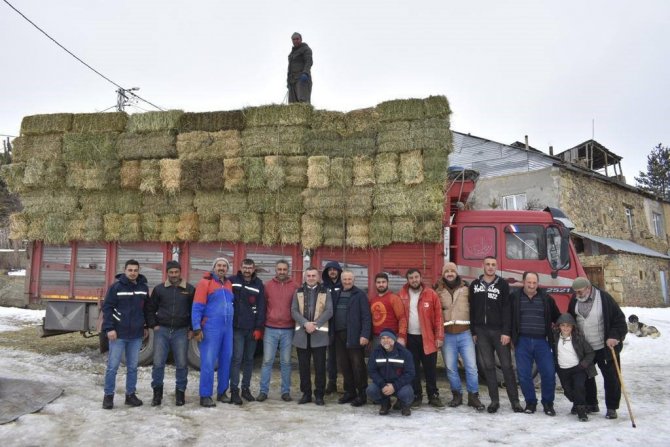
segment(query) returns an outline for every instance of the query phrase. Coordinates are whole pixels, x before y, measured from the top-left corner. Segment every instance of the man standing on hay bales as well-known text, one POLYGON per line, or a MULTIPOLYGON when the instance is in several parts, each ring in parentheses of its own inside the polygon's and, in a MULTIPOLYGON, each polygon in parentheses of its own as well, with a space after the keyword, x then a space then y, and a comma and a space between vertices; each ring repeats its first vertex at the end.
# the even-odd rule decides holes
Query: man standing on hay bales
POLYGON ((296 32, 291 36, 293 47, 288 57, 288 73, 287 77, 288 99, 288 103, 311 103, 311 91, 312 87, 311 68, 313 63, 312 58, 312 51, 310 47, 302 41, 302 36, 296 32))
POLYGON ((139 273, 140 267, 138 262, 132 259, 125 262, 124 272, 115 276, 117 280, 109 289, 106 295, 102 309, 103 315, 103 322, 102 329, 106 334, 109 341, 109 353, 108 362, 105 374, 103 409, 112 409, 118 368, 121 362, 122 356, 125 352, 127 373, 126 379, 125 404, 134 407, 143 405, 142 401, 136 396, 137 371, 140 351, 143 339, 147 334, 146 322, 144 312, 145 303, 149 294, 146 277, 139 273))
POLYGON ((192 312, 192 324, 195 339, 200 342, 200 352, 201 360, 199 393, 200 397, 200 405, 204 407, 215 407, 216 405, 212 398, 214 375, 214 368, 218 360, 217 400, 221 402, 230 402, 226 393, 229 383, 229 377, 233 340, 233 317, 234 311, 233 302, 234 298, 231 282, 226 279, 225 275, 229 269, 229 261, 225 258, 221 257, 215 259, 212 265, 212 271, 205 273, 196 288, 192 312))
POLYGON ((257 342, 263 339, 263 330, 265 319, 265 303, 264 286, 261 280, 256 276, 255 263, 252 259, 244 259, 236 276, 231 277, 234 296, 233 341, 233 357, 230 374, 231 404, 242 405, 242 397, 250 402, 255 400, 249 389, 250 385, 253 366, 253 360, 257 342), (239 388, 240 370, 242 370, 242 387, 241 398, 239 388))
POLYGON ((314 359, 315 379, 315 389, 314 395, 316 405, 325 405, 324 398, 326 375, 326 352, 329 340, 328 330, 329 321, 333 314, 332 299, 327 289, 318 283, 318 269, 309 266, 304 273, 305 281, 301 287, 296 290, 292 301, 291 312, 295 325, 293 344, 297 349, 299 367, 301 398, 297 404, 304 404, 312 402, 311 360, 314 359))
MULTIPOLYGON (((341 278, 342 268, 337 261, 329 261, 326 265, 322 273, 322 284, 329 291, 333 304, 333 309, 337 304, 338 298, 342 288, 341 278)), ((327 365, 328 383, 325 391, 327 395, 337 392, 337 358, 335 342, 335 334, 332 321, 330 325, 327 365)))
POLYGON ((422 365, 426 384, 429 405, 439 408, 445 407, 439 396, 436 379, 437 350, 441 348, 444 338, 444 331, 441 305, 439 297, 433 289, 423 285, 421 275, 418 269, 409 269, 406 274, 407 282, 400 291, 399 294, 405 310, 405 315, 408 321, 407 348, 413 355, 415 370, 415 376, 413 381, 414 399, 412 405, 415 409, 421 405, 423 395, 419 371, 422 365))

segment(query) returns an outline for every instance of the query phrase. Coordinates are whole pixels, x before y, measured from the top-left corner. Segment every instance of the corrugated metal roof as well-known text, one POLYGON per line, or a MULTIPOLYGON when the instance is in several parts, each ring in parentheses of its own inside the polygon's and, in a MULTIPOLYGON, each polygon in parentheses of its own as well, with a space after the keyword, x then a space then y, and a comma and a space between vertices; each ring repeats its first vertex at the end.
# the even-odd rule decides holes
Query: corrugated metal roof
POLYGON ((575 231, 571 233, 578 236, 598 243, 607 246, 616 251, 619 251, 670 260, 670 256, 660 253, 656 251, 635 243, 631 241, 597 236, 575 231))

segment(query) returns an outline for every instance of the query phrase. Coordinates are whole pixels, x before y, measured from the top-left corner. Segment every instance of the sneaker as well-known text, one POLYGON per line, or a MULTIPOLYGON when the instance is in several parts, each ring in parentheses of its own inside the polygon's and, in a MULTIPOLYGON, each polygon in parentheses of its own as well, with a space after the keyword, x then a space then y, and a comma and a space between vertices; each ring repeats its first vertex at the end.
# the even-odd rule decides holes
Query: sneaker
POLYGON ((104 395, 102 407, 104 409, 113 409, 114 404, 113 403, 114 398, 114 394, 110 394, 108 395, 104 395))
POLYGON ((133 394, 126 395, 125 401, 125 405, 128 405, 134 407, 138 407, 143 405, 143 402, 138 398, 137 397, 135 393, 131 393, 133 394))
POLYGON ((346 392, 338 399, 338 404, 344 404, 349 403, 356 399, 356 395, 352 393, 346 392))
POLYGON ((218 394, 217 393, 217 398, 216 400, 223 403, 229 403, 231 402, 230 398, 227 394, 227 392, 222 393, 218 394))
POLYGON ((616 419, 618 418, 617 411, 614 409, 607 409, 605 417, 608 419, 616 419))
POLYGON ((312 398, 311 394, 309 394, 305 393, 298 402, 298 404, 302 405, 307 403, 312 402, 312 398))
POLYGON ((402 416, 410 416, 411 414, 411 408, 408 406, 404 407, 403 407, 401 411, 402 416))
POLYGON ((445 406, 442 402, 438 395, 432 395, 434 396, 429 396, 428 401, 429 405, 433 407, 440 408, 444 408, 445 406))
POLYGON ((256 400, 248 388, 243 388, 241 393, 241 397, 242 397, 249 402, 252 402, 256 400))
POLYGON ((422 402, 422 396, 415 396, 415 397, 412 403, 411 404, 411 408, 418 408, 421 406, 422 402))
POLYGON ((379 415, 388 415, 390 411, 391 406, 390 401, 390 399, 386 398, 381 403, 381 405, 379 411, 379 415))
POLYGON ((216 403, 213 401, 211 397, 201 397, 200 400, 200 406, 209 408, 214 407, 216 407, 216 403))
POLYGON ((552 417, 556 415, 556 413, 553 406, 553 403, 543 403, 543 410, 545 414, 552 417))
POLYGON ((281 399, 285 402, 291 402, 293 400, 290 395, 289 393, 285 393, 281 395, 281 399))
POLYGON ((522 413, 524 412, 524 408, 521 405, 519 401, 512 402, 512 405, 513 412, 518 413, 522 413))
POLYGON ((235 389, 236 390, 231 390, 231 394, 230 401, 231 404, 240 405, 244 404, 240 396, 239 390, 235 389))
POLYGON ((525 409, 524 408, 524 413, 528 414, 532 414, 536 412, 536 410, 537 404, 533 403, 527 403, 525 409))
POLYGON ((495 401, 494 401, 490 403, 487 408, 487 412, 492 414, 497 412, 500 407, 500 406, 499 402, 495 401))
POLYGON ((260 392, 255 399, 256 401, 261 402, 265 401, 267 398, 267 394, 263 392, 260 392))
POLYGON ((185 403, 185 391, 176 389, 175 392, 175 402, 176 406, 183 406, 185 403))

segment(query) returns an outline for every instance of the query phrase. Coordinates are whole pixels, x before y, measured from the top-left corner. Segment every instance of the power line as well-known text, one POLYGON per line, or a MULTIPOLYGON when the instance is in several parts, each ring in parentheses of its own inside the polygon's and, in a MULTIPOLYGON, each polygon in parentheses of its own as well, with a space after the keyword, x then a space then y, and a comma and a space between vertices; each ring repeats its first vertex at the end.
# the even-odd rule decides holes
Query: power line
POLYGON ((15 138, 18 136, 6 134, 0 134, 0 137, 8 137, 15 138))
MULTIPOLYGON (((95 69, 62 45, 37 25, 14 6, 6 0, 3 0, 7 5, 48 38, 82 64, 95 73, 118 88, 125 91, 125 89, 115 82, 95 69)), ((159 110, 163 111, 164 109, 133 93, 130 93, 135 97, 159 110)))

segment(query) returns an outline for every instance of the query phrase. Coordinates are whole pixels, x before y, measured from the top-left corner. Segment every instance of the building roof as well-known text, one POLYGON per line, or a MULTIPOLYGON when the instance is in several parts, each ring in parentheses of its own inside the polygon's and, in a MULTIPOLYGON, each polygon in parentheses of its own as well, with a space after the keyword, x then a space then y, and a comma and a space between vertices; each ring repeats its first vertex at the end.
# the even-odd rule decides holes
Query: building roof
POLYGON ((556 156, 567 162, 576 162, 580 160, 590 160, 589 167, 594 170, 599 170, 611 165, 620 163, 622 157, 612 152, 607 148, 595 140, 590 139, 574 147, 559 153, 556 156))
POLYGON ((572 231, 571 234, 575 235, 581 238, 587 239, 608 247, 616 251, 629 253, 652 257, 655 257, 670 260, 670 256, 663 254, 651 249, 635 243, 631 241, 613 238, 602 237, 576 231, 572 231))

